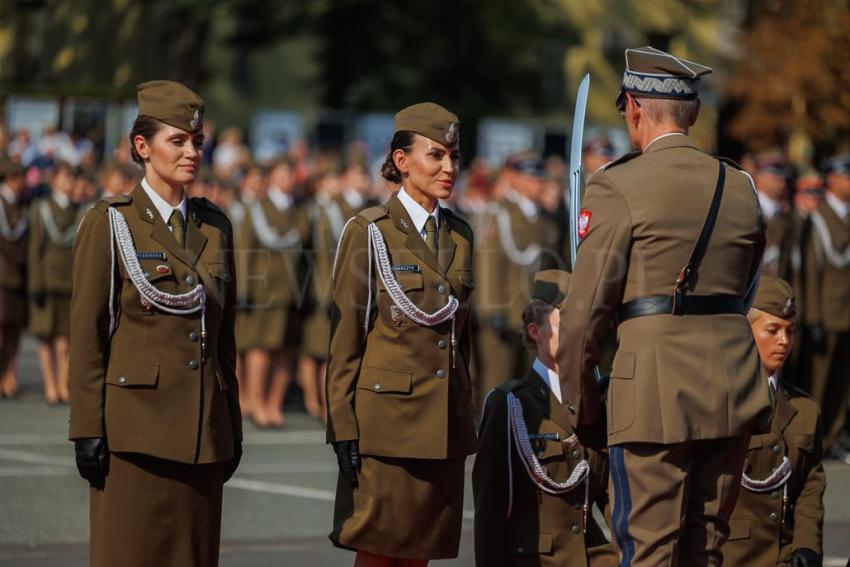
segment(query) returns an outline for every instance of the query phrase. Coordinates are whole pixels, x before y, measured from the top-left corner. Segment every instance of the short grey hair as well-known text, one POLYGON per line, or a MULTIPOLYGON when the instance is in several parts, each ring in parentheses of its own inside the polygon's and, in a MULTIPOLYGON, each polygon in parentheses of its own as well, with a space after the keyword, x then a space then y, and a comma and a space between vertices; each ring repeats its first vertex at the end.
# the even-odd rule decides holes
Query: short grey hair
POLYGON ((659 123, 672 122, 678 127, 684 129, 690 128, 696 121, 699 111, 699 99, 686 100, 654 98, 640 97, 640 104, 643 112, 652 122, 659 123))

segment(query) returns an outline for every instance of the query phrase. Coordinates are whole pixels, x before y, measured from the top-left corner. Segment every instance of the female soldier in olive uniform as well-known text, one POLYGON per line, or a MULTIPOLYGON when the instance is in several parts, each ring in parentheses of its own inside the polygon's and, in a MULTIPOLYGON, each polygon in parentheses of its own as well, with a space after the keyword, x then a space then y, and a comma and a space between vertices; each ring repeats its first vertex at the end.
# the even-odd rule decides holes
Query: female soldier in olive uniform
POLYGON ((459 171, 457 116, 432 102, 410 106, 397 114, 391 150, 383 169, 385 179, 404 185, 383 207, 372 207, 356 215, 344 228, 335 263, 333 309, 328 378, 328 441, 334 444, 341 470, 338 482, 332 540, 337 546, 358 550, 357 566, 421 566, 429 560, 457 556, 461 528, 465 457, 475 451, 475 434, 468 369, 470 342, 467 307, 473 286, 472 261, 472 232, 467 223, 439 205, 438 200, 449 198, 459 171))
POLYGON ((535 358, 524 379, 509 380, 488 394, 480 429, 479 447, 473 471, 473 487, 475 499, 475 554, 478 567, 587 567, 616 566, 618 558, 616 547, 606 539, 591 510, 594 502, 603 514, 607 508, 608 463, 606 454, 584 449, 569 422, 567 406, 562 403, 555 355, 559 339, 560 310, 569 288, 569 272, 548 269, 535 276, 530 301, 523 314, 525 344, 535 358))
POLYGON ((201 98, 183 85, 168 81, 152 81, 138 85, 139 113, 130 136, 134 159, 145 166, 145 178, 128 196, 102 200, 84 219, 75 245, 72 298, 70 439, 74 440, 78 470, 91 484, 91 565, 96 566, 141 566, 210 567, 218 563, 223 482, 234 472, 241 454, 241 423, 235 374, 234 309, 235 288, 232 227, 224 213, 203 199, 185 197, 184 187, 196 177, 202 159, 201 98))
POLYGON ((60 162, 55 165, 51 180, 51 193, 33 203, 30 212, 30 226, 28 260, 28 289, 30 297, 30 330, 39 340, 39 356, 44 384, 44 396, 48 404, 68 401, 68 339, 70 328, 71 281, 68 276, 72 265, 72 248, 79 224, 85 211, 72 197, 75 183, 74 173, 70 165, 64 162, 60 162))
POLYGON ((772 390, 773 410, 769 432, 751 436, 740 494, 730 520, 730 536, 722 548, 724 564, 758 567, 788 566, 795 567, 820 567, 822 560, 823 519, 824 515, 823 498, 826 482, 821 459, 822 441, 819 408, 811 398, 782 380, 782 368, 791 351, 796 324, 796 309, 793 290, 786 281, 770 276, 762 276, 754 302, 748 315, 764 369, 772 390))
POLYGON ((27 318, 26 281, 26 259, 27 255, 26 236, 28 226, 26 210, 21 200, 24 189, 23 167, 0 156, 0 398, 13 397, 17 391, 16 362, 19 340, 27 318))

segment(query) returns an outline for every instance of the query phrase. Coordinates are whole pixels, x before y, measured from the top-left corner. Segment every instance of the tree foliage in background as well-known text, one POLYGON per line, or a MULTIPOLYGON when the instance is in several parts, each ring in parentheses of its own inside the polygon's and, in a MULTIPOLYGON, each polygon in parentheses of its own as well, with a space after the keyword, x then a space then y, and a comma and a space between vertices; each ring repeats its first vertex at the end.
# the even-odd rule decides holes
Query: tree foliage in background
POLYGON ((729 126, 731 134, 755 150, 782 143, 795 136, 807 137, 818 148, 828 151, 850 135, 850 66, 846 63, 850 48, 850 7, 847 0, 756 0, 750 3, 750 12, 741 41, 736 71, 728 84, 728 92, 737 103, 737 110, 729 126))

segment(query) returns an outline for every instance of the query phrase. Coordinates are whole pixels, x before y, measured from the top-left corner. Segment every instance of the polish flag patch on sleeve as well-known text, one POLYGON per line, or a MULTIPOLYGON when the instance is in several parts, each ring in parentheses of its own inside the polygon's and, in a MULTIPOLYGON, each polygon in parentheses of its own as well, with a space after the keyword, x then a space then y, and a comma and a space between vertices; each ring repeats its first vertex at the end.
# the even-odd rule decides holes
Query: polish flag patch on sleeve
POLYGON ((592 212, 587 209, 581 209, 578 220, 578 236, 581 240, 586 236, 589 230, 590 222, 592 216, 592 212))

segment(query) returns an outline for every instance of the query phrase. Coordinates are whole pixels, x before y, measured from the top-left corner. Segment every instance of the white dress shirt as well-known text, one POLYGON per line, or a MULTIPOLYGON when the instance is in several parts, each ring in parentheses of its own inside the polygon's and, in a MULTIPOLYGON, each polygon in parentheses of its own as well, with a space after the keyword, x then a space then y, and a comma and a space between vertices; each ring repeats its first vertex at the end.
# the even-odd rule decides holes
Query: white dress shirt
POLYGON ((184 191, 179 207, 173 207, 157 193, 156 193, 144 177, 141 182, 141 186, 157 210, 160 216, 167 226, 172 230, 168 223, 170 217, 173 211, 178 208, 182 214, 185 224, 187 217, 187 199, 184 191))
POLYGON ((831 192, 826 192, 825 199, 830 206, 841 220, 845 220, 850 212, 850 204, 840 199, 831 192))
POLYGON ((403 186, 398 192, 398 198, 404 207, 414 224, 414 226, 422 238, 425 239, 425 232, 424 228, 429 216, 434 216, 437 226, 439 226, 440 214, 439 201, 432 212, 428 212, 407 193, 403 186))
POLYGON ((51 192, 51 196, 55 203, 63 210, 68 208, 71 204, 70 199, 66 194, 60 191, 56 190, 51 192))
POLYGON ((764 218, 771 219, 780 213, 782 209, 782 205, 781 202, 776 200, 757 190, 757 196, 764 218))
POLYGON ((11 205, 16 204, 17 200, 16 194, 9 188, 7 184, 3 183, 0 186, 0 195, 5 201, 11 205))
POLYGON ((539 213, 539 207, 535 202, 509 187, 505 194, 505 198, 518 206, 525 217, 530 220, 535 220, 539 213))
POLYGON ((562 399, 559 375, 558 373, 547 367, 537 358, 535 358, 532 367, 537 373, 547 384, 559 403, 562 403, 562 399))

